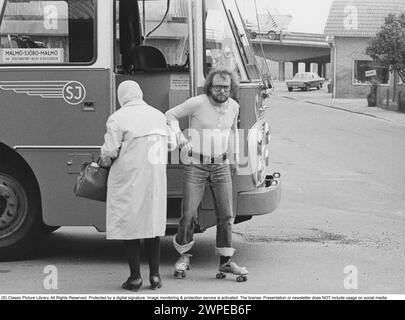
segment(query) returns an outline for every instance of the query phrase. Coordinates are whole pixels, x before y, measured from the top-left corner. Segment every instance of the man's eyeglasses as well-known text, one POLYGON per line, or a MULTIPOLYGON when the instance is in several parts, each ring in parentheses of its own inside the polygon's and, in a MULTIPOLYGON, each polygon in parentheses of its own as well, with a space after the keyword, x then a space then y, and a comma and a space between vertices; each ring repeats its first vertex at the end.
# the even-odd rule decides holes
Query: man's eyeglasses
POLYGON ((219 91, 224 90, 224 92, 230 92, 230 88, 231 90, 230 86, 223 86, 219 85, 216 85, 212 86, 213 90, 217 92, 221 92, 219 91))

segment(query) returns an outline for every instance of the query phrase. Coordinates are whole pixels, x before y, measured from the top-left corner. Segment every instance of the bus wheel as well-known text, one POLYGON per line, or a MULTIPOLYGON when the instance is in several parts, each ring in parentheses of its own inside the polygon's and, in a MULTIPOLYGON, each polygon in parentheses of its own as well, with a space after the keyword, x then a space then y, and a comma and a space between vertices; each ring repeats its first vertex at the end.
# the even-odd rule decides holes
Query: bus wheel
POLYGON ((0 260, 19 259, 24 257, 28 249, 28 245, 33 243, 33 239, 39 235, 41 226, 39 193, 36 185, 23 170, 0 163, 0 260))

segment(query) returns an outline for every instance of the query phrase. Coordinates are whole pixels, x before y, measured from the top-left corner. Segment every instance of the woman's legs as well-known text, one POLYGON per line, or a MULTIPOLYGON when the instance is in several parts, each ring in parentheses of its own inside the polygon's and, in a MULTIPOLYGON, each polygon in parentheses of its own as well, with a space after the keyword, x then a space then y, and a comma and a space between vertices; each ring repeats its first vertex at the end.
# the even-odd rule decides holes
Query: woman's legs
POLYGON ((138 239, 134 240, 125 240, 124 243, 124 248, 126 257, 129 265, 130 271, 130 278, 136 279, 137 278, 141 278, 140 269, 140 258, 141 248, 140 241, 141 240, 138 239))
POLYGON ((150 281, 152 288, 153 289, 160 288, 162 285, 160 276, 159 272, 160 256, 160 237, 155 237, 157 238, 145 239, 145 248, 147 253, 149 265, 150 275, 150 281))
POLYGON ((160 237, 155 237, 157 238, 145 239, 145 248, 147 253, 149 265, 150 275, 153 276, 157 276, 159 275, 160 253, 160 237))
POLYGON ((130 270, 130 276, 127 281, 122 284, 122 288, 133 291, 138 291, 142 284, 142 280, 140 272, 140 250, 141 252, 140 240, 124 240, 124 248, 125 254, 127 258, 130 270))
MULTIPOLYGON (((127 258, 130 270, 130 276, 127 281, 123 284, 123 288, 125 289, 137 291, 142 285, 142 282, 140 270, 141 242, 139 238, 136 240, 124 240, 124 246, 125 254, 127 258)), ((157 238, 145 239, 145 247, 147 254, 149 263, 150 277, 150 282, 153 289, 159 288, 162 286, 161 279, 159 274, 160 254, 160 237, 155 237, 157 238)))

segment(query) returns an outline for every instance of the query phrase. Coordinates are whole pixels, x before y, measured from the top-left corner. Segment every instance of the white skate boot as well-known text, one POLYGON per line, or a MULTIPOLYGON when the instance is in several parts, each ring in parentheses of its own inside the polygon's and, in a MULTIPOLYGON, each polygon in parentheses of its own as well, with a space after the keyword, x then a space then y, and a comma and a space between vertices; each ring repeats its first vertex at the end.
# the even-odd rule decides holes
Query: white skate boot
POLYGON ((178 260, 177 261, 175 265, 174 277, 178 279, 182 279, 186 277, 186 271, 189 270, 190 270, 190 257, 193 255, 187 254, 182 254, 178 260))
POLYGON ((219 266, 219 273, 216 275, 217 279, 224 279, 226 276, 226 274, 232 274, 237 276, 237 279, 236 277, 237 282, 243 282, 247 281, 247 277, 248 271, 245 267, 241 267, 239 266, 234 262, 230 259, 226 263, 219 266))

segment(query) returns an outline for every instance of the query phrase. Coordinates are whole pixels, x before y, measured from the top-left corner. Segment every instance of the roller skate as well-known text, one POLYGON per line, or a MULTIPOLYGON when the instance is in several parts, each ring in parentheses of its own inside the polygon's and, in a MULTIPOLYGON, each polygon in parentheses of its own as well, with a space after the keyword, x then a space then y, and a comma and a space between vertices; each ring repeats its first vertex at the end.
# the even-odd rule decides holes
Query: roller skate
POLYGON ((182 279, 186 277, 186 271, 189 270, 190 270, 190 257, 193 255, 187 254, 182 254, 178 260, 177 261, 175 265, 174 277, 178 279, 182 279))
POLYGON ((216 278, 219 279, 224 279, 226 276, 226 274, 232 274, 237 276, 236 281, 239 282, 243 282, 247 281, 247 277, 248 271, 245 267, 241 267, 231 260, 227 260, 229 261, 219 266, 219 273, 217 273, 216 278))

